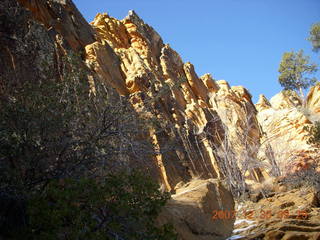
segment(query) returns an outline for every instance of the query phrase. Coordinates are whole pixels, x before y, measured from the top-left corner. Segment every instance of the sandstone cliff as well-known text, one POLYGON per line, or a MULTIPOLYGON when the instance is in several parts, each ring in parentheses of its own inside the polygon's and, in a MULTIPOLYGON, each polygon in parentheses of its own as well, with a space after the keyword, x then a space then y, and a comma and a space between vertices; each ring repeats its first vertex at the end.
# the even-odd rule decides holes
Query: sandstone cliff
POLYGON ((178 182, 186 182, 195 177, 210 178, 227 178, 234 184, 244 176, 255 181, 262 181, 271 171, 276 158, 280 165, 293 154, 291 149, 311 151, 312 147, 306 143, 308 136, 303 127, 318 119, 319 86, 313 87, 308 96, 307 105, 308 113, 303 113, 296 108, 302 104, 298 96, 285 96, 282 92, 269 101, 262 96, 256 106, 252 103, 250 94, 244 87, 232 87, 224 80, 215 81, 209 73, 199 78, 192 63, 183 63, 179 55, 168 44, 164 44, 158 33, 148 25, 132 10, 124 20, 118 20, 106 14, 98 14, 90 26, 84 19, 71 1, 20 1, 2 1, 1 9, 9 9, 1 15, 1 41, 2 65, 9 65, 1 70, 1 82, 12 82, 12 86, 28 80, 43 78, 45 72, 50 72, 58 77, 61 75, 61 60, 68 51, 82 51, 83 67, 88 71, 88 78, 94 94, 94 82, 104 82, 119 94, 125 96, 137 112, 146 117, 154 116, 164 121, 167 128, 159 135, 155 129, 150 129, 150 134, 146 138, 150 139, 158 150, 164 149, 167 142, 175 142, 175 147, 169 152, 154 155, 155 169, 158 169, 159 175, 167 190, 172 190, 178 182), (280 149, 283 141, 289 142, 290 148, 280 149), (40 67, 45 59, 49 63, 46 68, 40 67), (16 12, 9 10, 16 8, 16 12))
POLYGON ((103 82, 127 98, 138 112, 161 119, 166 123, 167 127, 158 137, 151 128, 149 137, 158 150, 167 148, 166 143, 173 142, 175 146, 172 151, 154 156, 155 168, 159 170, 160 178, 168 190, 172 190, 181 181, 186 182, 196 176, 204 178, 228 178, 235 187, 237 180, 243 180, 242 175, 246 174, 257 181, 262 175, 258 169, 256 155, 261 135, 256 118, 256 111, 247 90, 242 87, 230 87, 226 81, 215 82, 209 74, 198 77, 192 63, 183 63, 179 55, 168 44, 164 44, 158 33, 151 27, 143 22, 133 11, 124 19, 120 21, 105 14, 98 14, 90 28, 72 2, 48 1, 21 1, 3 1, 2 9, 18 9, 18 11, 7 10, 2 16, 2 63, 10 67, 1 69, 1 81, 16 84, 43 78, 46 72, 50 72, 55 77, 62 78, 62 58, 71 51, 81 52, 84 61, 83 67, 88 73, 88 80, 92 86, 93 94, 95 81, 103 82), (41 67, 44 61, 48 63, 45 68, 41 67), (18 2, 23 8, 17 7, 18 2))
MULTIPOLYGON (((224 80, 215 81, 209 73, 199 77, 192 63, 184 63, 177 52, 164 42, 156 31, 142 20, 134 11, 130 11, 127 17, 122 20, 118 20, 106 14, 98 14, 90 26, 84 19, 71 1, 49 0, 3 0, 0 4, 0 52, 0 64, 7 68, 0 68, 0 87, 9 84, 12 89, 27 81, 46 81, 48 71, 53 75, 49 78, 63 79, 62 59, 71 52, 79 53, 82 66, 86 71, 91 88, 91 94, 95 94, 97 83, 104 83, 112 95, 126 99, 138 115, 146 119, 156 118, 161 124, 159 128, 150 127, 143 138, 149 141, 154 149, 154 153, 145 157, 150 161, 148 166, 136 159, 139 168, 149 168, 154 178, 161 182, 166 190, 176 194, 168 207, 170 211, 165 215, 165 219, 174 219, 177 229, 189 231, 187 239, 211 239, 204 236, 197 238, 194 233, 199 231, 220 237, 226 235, 210 230, 212 223, 200 227, 193 219, 183 222, 186 213, 191 215, 201 211, 199 221, 207 221, 212 205, 201 206, 200 202, 213 198, 217 201, 217 191, 212 190, 212 178, 227 182, 234 195, 246 192, 246 183, 262 182, 268 177, 299 170, 314 163, 319 156, 316 149, 307 143, 308 134, 304 127, 319 119, 319 86, 313 87, 308 95, 306 112, 301 107, 301 101, 298 96, 281 93, 269 101, 263 95, 255 106, 252 102, 250 93, 243 86, 231 86, 224 80), (183 196, 178 192, 195 184, 194 196, 187 194, 183 196), (188 210, 185 214, 180 208, 179 202, 187 203, 191 201, 193 206, 188 206, 188 210), (178 216, 170 214, 178 210, 178 216), (44 61, 49 64, 43 66, 44 61)), ((218 183, 214 183, 225 193, 222 199, 224 208, 233 208, 232 196, 218 183)), ((228 226, 225 232, 231 232, 228 226)))
POLYGON ((317 111, 319 106, 318 99, 318 91, 317 87, 313 87, 310 92, 305 107, 302 104, 302 100, 294 93, 289 94, 284 92, 281 92, 273 97, 269 102, 262 94, 256 106, 258 112, 257 117, 264 133, 264 142, 270 146, 270 150, 283 176, 303 169, 317 167, 319 154, 317 149, 309 143, 308 145, 309 133, 306 128, 311 126, 313 121, 319 118, 317 111))
POLYGON ((319 120, 320 108, 320 94, 319 96, 320 91, 320 87, 319 85, 315 85, 317 86, 312 87, 309 92, 307 96, 307 109, 309 109, 312 114, 313 112, 313 116, 310 117, 314 117, 316 118, 311 120, 317 121, 319 120))
MULTIPOLYGON (((148 118, 155 117, 163 123, 163 131, 151 128, 147 136, 142 136, 153 144, 155 152, 152 157, 145 155, 150 164, 146 167, 142 161, 137 160, 139 168, 148 168, 155 178, 164 184, 166 190, 173 191, 177 184, 183 185, 198 176, 205 179, 214 178, 222 178, 223 171, 219 167, 219 157, 214 151, 213 143, 219 144, 218 139, 223 138, 225 134, 225 129, 218 114, 210 106, 208 93, 217 89, 214 82, 208 75, 202 79, 197 76, 192 65, 188 63, 183 63, 178 54, 168 45, 163 44, 159 35, 132 11, 126 19, 120 21, 112 18, 105 14, 97 16, 92 26, 88 25, 71 1, 60 1, 56 0, 46 1, 39 0, 19 1, 4 0, 0 3, 1 15, 0 29, 1 33, 1 64, 9 67, 0 69, 2 87, 9 91, 17 89, 29 81, 47 81, 53 79, 62 80, 64 72, 63 58, 72 53, 78 54, 83 61, 81 66, 85 71, 91 87, 91 94, 95 94, 95 88, 98 82, 104 83, 112 95, 118 94, 124 96, 132 105, 137 113, 148 118)), ((222 202, 215 207, 233 209, 233 199, 229 192, 221 186, 216 193, 213 187, 209 187, 207 193, 200 197, 206 199, 209 195, 212 201, 222 202), (224 191, 228 194, 218 195, 219 191, 224 191)), ((202 208, 206 208, 206 214, 202 216, 203 221, 210 219, 211 206, 209 202, 200 207, 196 204, 188 214, 202 214, 202 208)), ((232 219, 223 234, 216 229, 213 221, 207 222, 207 228, 213 236, 227 236, 231 231, 232 219)), ((191 235, 195 235, 198 225, 192 227, 191 235)), ((202 194, 202 187, 192 192, 202 194)), ((185 196, 186 201, 194 202, 190 196, 185 196)), ((235 172, 241 177, 239 169, 235 168, 235 172)))
MULTIPOLYGON (((96 32, 97 42, 86 46, 86 56, 87 62, 102 78, 116 89, 119 94, 127 96, 138 112, 156 112, 157 116, 174 125, 170 130, 174 133, 174 138, 183 149, 174 148, 169 156, 163 155, 155 156, 162 174, 162 180, 170 191, 179 181, 187 181, 196 176, 207 177, 230 178, 233 185, 237 185, 236 180, 242 181, 242 175, 247 173, 252 178, 259 181, 262 176, 257 163, 257 150, 260 144, 260 130, 256 115, 256 110, 251 100, 251 96, 244 87, 230 87, 226 81, 214 81, 211 75, 207 74, 199 78, 196 73, 194 67, 191 63, 183 63, 179 55, 168 44, 164 44, 161 38, 155 30, 140 19, 135 12, 130 11, 128 16, 122 20, 115 19, 106 14, 98 14, 92 24, 96 32), (106 49, 110 46, 119 59, 119 65, 110 61, 106 49), (118 71, 122 74, 110 74, 110 71, 118 71)), ((160 147, 164 140, 162 136, 153 135, 154 143, 160 147)), ((167 134, 165 138, 170 138, 167 134)))

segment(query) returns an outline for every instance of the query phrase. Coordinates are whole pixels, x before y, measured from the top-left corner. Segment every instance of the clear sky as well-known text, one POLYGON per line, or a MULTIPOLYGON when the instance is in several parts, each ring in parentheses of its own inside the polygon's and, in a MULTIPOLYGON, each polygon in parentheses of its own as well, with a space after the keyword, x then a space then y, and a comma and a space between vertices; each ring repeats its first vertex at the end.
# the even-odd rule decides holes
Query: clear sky
MULTIPOLYGON (((320 65, 320 53, 316 54, 310 50, 312 49, 310 42, 306 40, 311 24, 320 21, 320 0, 192 0, 73 0, 86 19, 90 22, 98 12, 106 12, 115 18, 122 19, 126 16, 129 10, 133 9, 143 20, 154 28, 162 37, 165 43, 169 43, 181 56, 184 61, 189 61, 195 65, 195 69, 199 76, 205 73, 211 73, 215 79, 225 79, 232 85, 242 85, 249 89, 255 103, 262 92, 269 99, 282 89, 278 82, 278 68, 283 52, 302 49, 311 57, 312 61, 320 65)), ((316 76, 320 79, 319 71, 316 76)))

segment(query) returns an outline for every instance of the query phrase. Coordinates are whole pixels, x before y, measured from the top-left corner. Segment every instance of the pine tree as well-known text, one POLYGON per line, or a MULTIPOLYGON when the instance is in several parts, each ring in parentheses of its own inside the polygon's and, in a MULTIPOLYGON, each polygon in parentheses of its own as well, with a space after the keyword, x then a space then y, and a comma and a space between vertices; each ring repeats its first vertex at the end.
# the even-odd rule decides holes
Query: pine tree
POLYGON ((280 74, 279 78, 279 82, 285 90, 293 90, 298 91, 302 99, 304 98, 303 90, 308 88, 313 85, 317 81, 315 77, 309 77, 317 71, 317 64, 310 63, 310 59, 308 56, 304 56, 303 50, 296 53, 292 51, 292 52, 284 52, 279 68, 279 72, 280 74))
POLYGON ((320 22, 319 22, 317 23, 316 23, 311 26, 310 33, 308 40, 312 43, 313 49, 316 53, 317 52, 320 50, 320 22))

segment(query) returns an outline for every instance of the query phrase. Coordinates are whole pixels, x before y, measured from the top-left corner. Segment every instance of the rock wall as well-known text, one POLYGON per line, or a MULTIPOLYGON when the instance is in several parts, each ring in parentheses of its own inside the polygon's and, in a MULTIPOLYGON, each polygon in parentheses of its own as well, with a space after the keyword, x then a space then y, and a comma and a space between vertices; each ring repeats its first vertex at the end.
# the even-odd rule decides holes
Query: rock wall
POLYGON ((0 61, 1 66, 0 71, 0 79, 1 89, 2 91, 6 84, 13 88, 18 87, 21 83, 43 77, 44 72, 41 68, 41 62, 46 61, 53 61, 55 53, 55 43, 44 28, 32 18, 31 14, 23 8, 20 7, 16 1, 0 1, 0 52, 1 56, 0 61))
MULTIPOLYGON (((312 88, 308 96, 305 109, 300 107, 302 102, 298 96, 281 93, 275 96, 270 102, 262 95, 256 105, 252 103, 250 93, 242 86, 231 86, 224 80, 215 81, 209 73, 199 77, 191 63, 184 63, 178 53, 162 40, 158 33, 141 19, 134 11, 130 11, 128 16, 122 20, 118 20, 106 14, 98 14, 90 26, 83 18, 71 0, 2 0, 0 4, 0 64, 7 67, 0 69, 0 80, 1 90, 5 87, 15 89, 25 82, 44 80, 48 78, 62 79, 62 58, 72 51, 79 54, 83 62, 82 68, 86 70, 93 95, 97 81, 104 83, 112 94, 121 96, 131 103, 134 110, 137 114, 146 119, 156 118, 160 124, 159 128, 149 127, 147 136, 140 136, 153 144, 155 150, 149 160, 155 178, 169 191, 176 192, 176 202, 172 203, 172 211, 177 208, 176 203, 182 201, 200 202, 204 199, 210 199, 213 192, 209 183, 213 179, 226 180, 239 193, 246 190, 245 182, 263 182, 268 176, 298 170, 314 162, 319 156, 316 149, 307 143, 308 134, 304 127, 319 119, 320 87, 316 86, 312 88), (196 186, 197 191, 181 199, 178 192, 190 185, 200 183, 193 179, 201 179, 209 185, 204 188, 196 186), (199 193, 199 200, 193 198, 199 193)), ((194 219, 180 226, 181 217, 173 216, 169 214, 163 220, 174 217, 181 229, 187 229, 194 235, 193 228, 202 229, 204 233, 216 234, 218 240, 223 234, 207 230, 211 225, 198 226, 194 219)), ((202 212, 199 222, 207 219, 212 206, 203 213, 204 206, 190 207, 190 215, 195 211, 202 212)), ((224 197, 222 209, 233 208, 232 195, 224 197)), ((191 236, 187 239, 206 239, 207 236, 191 236)), ((144 162, 137 160, 140 168, 145 168, 144 162)), ((182 217, 186 213, 179 212, 182 217)))
POLYGON ((192 64, 183 62, 178 54, 168 44, 164 44, 158 33, 141 19, 132 10, 124 20, 117 20, 105 14, 98 14, 91 26, 86 22, 71 1, 18 0, 20 1, 2 1, 2 9, 8 9, 2 15, 2 40, 1 49, 3 65, 10 66, 1 70, 1 82, 17 82, 34 81, 44 77, 49 72, 55 77, 62 78, 62 58, 70 51, 79 52, 84 61, 83 67, 88 73, 88 78, 94 93, 94 81, 101 81, 131 102, 137 112, 149 116, 156 117, 166 124, 162 132, 150 129, 150 135, 146 136, 162 154, 154 154, 154 167, 158 170, 160 179, 165 185, 167 190, 172 190, 178 182, 186 182, 195 177, 210 178, 233 178, 233 185, 237 177, 240 181, 246 171, 253 179, 260 180, 259 170, 249 162, 256 162, 256 153, 255 148, 259 147, 260 132, 255 115, 256 111, 247 90, 242 87, 230 87, 226 81, 216 81, 208 74, 198 77, 192 64), (44 61, 48 63, 47 69, 40 67, 44 61), (14 8, 20 10, 10 12, 14 8), (164 150, 171 147, 171 151, 164 150))
MULTIPOLYGON (((257 150, 260 144, 260 129, 256 117, 256 110, 251 100, 251 96, 244 87, 230 87, 226 81, 214 81, 210 74, 198 77, 192 64, 183 62, 178 54, 168 44, 164 44, 158 33, 151 27, 143 22, 134 11, 130 11, 128 16, 122 20, 115 19, 106 14, 98 14, 91 24, 95 30, 97 42, 86 46, 86 54, 87 63, 92 66, 106 82, 110 83, 120 94, 128 97, 138 112, 151 112, 172 125, 169 131, 173 134, 173 138, 177 144, 170 154, 164 154, 156 157, 166 187, 170 190, 180 181, 188 181, 197 175, 203 178, 213 178, 236 177, 241 180, 242 175, 246 173, 250 177, 259 181, 262 176, 257 165, 257 150), (110 62, 106 49, 110 47, 118 57, 118 64, 110 62), (112 71, 119 70, 120 74, 108 74, 112 71), (118 77, 109 77, 122 75, 122 79, 118 77), (114 66, 111 71, 109 65, 114 66)), ((151 136, 161 149, 163 142, 168 142, 169 133, 164 136, 151 136)))
POLYGON ((301 150, 314 151, 306 142, 308 136, 304 127, 318 118, 319 86, 312 88, 308 96, 307 104, 310 117, 296 109, 302 103, 298 96, 286 96, 282 93, 271 99, 271 103, 262 96, 256 106, 252 103, 250 93, 242 86, 232 87, 224 80, 215 81, 209 73, 199 78, 192 63, 183 63, 178 53, 162 40, 158 33, 150 26, 143 22, 134 11, 130 11, 128 16, 122 20, 115 19, 106 14, 98 14, 90 26, 84 19, 71 1, 57 1, 29 0, 9 1, 2 1, 1 9, 8 9, 1 14, 1 42, 2 64, 9 67, 1 69, 1 82, 12 82, 12 86, 21 82, 44 77, 44 72, 50 72, 58 78, 61 74, 61 59, 69 51, 79 52, 83 59, 83 67, 88 73, 88 78, 94 93, 94 82, 99 80, 130 101, 136 112, 147 118, 158 118, 162 123, 162 131, 150 128, 149 135, 144 137, 154 144, 157 153, 153 157, 153 168, 159 173, 155 175, 164 185, 167 190, 173 190, 178 183, 187 182, 196 177, 227 179, 235 187, 245 178, 260 182, 267 178, 269 174, 276 174, 275 165, 279 163, 281 169, 285 168, 290 157, 301 150), (40 67, 43 61, 49 62, 48 69, 40 67), (288 141, 290 147, 278 143, 288 141))
POLYGON ((320 86, 319 84, 317 85, 312 87, 309 92, 307 96, 307 104, 306 102, 307 110, 308 108, 313 115, 309 116, 312 118, 313 117, 315 121, 319 121, 320 119, 318 116, 320 115, 320 86))
MULTIPOLYGON (((97 81, 105 83, 109 91, 122 96, 130 102, 137 113, 146 118, 156 118, 160 121, 162 129, 150 128, 149 135, 144 137, 153 143, 155 154, 150 158, 153 176, 164 185, 165 189, 173 192, 183 185, 198 177, 205 179, 223 178, 224 174, 220 167, 221 161, 215 150, 214 144, 220 144, 218 139, 223 139, 226 132, 225 127, 218 114, 211 105, 209 93, 219 90, 218 86, 208 74, 201 79, 196 75, 193 65, 189 63, 183 63, 180 57, 170 46, 163 43, 160 36, 149 26, 142 21, 134 12, 130 12, 127 18, 120 21, 112 18, 105 14, 98 15, 91 27, 83 18, 71 1, 52 0, 48 1, 40 0, 3 0, 0 4, 0 42, 1 64, 8 67, 0 69, 1 87, 14 91, 29 81, 46 81, 50 79, 63 80, 63 58, 72 52, 78 54, 83 61, 82 67, 86 72, 94 95, 97 81)), ((234 204, 231 193, 223 188, 227 194, 221 197, 222 204, 220 208, 232 210, 234 204)), ((193 208, 193 213, 200 214, 205 206, 207 213, 203 219, 210 219, 211 203, 207 202, 201 207, 195 204, 193 208)), ((211 201, 219 201, 212 188, 208 187, 208 192, 203 198, 210 196, 211 201)), ((147 168, 142 160, 138 168, 147 168)), ((232 220, 228 224, 228 233, 232 227, 232 220)), ((194 202, 192 196, 189 201, 194 202)), ((208 222, 208 226, 215 225, 208 222)), ((193 230, 199 226, 195 225, 193 230)))
MULTIPOLYGON (((311 127, 313 122, 318 119, 320 116, 317 110, 319 107, 318 94, 319 96, 319 89, 317 85, 310 90, 305 106, 303 104, 299 96, 294 93, 289 93, 281 92, 273 97, 269 102, 262 94, 256 106, 258 110, 257 117, 264 133, 264 143, 268 145, 273 157, 277 164, 282 175, 290 174, 305 169, 309 166, 314 168, 314 164, 318 165, 319 152, 314 146, 308 143, 310 135, 306 127, 311 127)), ((260 152, 261 156, 263 155, 261 150, 260 152)))

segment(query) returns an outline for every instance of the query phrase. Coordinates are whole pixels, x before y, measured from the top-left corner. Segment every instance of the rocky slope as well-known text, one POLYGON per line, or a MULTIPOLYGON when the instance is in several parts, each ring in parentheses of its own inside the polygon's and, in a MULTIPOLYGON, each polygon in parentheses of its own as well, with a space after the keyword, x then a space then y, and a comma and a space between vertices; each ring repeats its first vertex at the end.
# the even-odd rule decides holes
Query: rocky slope
POLYGON ((79 54, 82 60, 82 67, 86 72, 91 88, 91 94, 95 94, 97 83, 104 83, 110 93, 120 96, 130 102, 135 112, 147 119, 157 118, 161 123, 161 130, 151 127, 146 136, 141 136, 153 144, 155 152, 150 158, 151 166, 145 166, 143 162, 138 163, 139 168, 149 168, 154 178, 163 184, 165 190, 175 193, 160 222, 172 220, 182 239, 224 239, 231 231, 233 220, 227 222, 222 233, 220 229, 221 223, 208 220, 214 208, 233 210, 233 197, 218 181, 223 181, 229 185, 234 195, 244 193, 247 189, 246 184, 253 185, 264 182, 271 176, 292 173, 313 165, 317 166, 318 153, 316 149, 307 143, 307 131, 303 128, 319 118, 319 86, 312 88, 307 99, 307 112, 300 108, 301 100, 296 96, 290 96, 280 93, 269 102, 265 97, 261 96, 259 101, 255 106, 252 102, 250 93, 242 86, 231 86, 224 80, 215 81, 209 73, 199 77, 191 63, 184 63, 177 52, 162 40, 158 33, 141 19, 134 11, 130 11, 128 16, 122 20, 118 20, 106 14, 98 14, 90 26, 84 19, 70 0, 3 0, 0 4, 0 64, 7 68, 0 68, 0 88, 9 84, 12 89, 27 81, 46 80, 49 71, 55 79, 63 79, 63 58, 72 52, 79 54), (43 66, 44 61, 49 64, 43 66))
POLYGON ((234 239, 245 240, 251 240, 266 239, 271 240, 276 239, 291 240, 295 239, 314 240, 320 239, 320 226, 319 222, 320 218, 320 199, 319 190, 309 187, 296 189, 285 191, 274 196, 263 199, 256 203, 248 202, 239 204, 237 211, 238 221, 237 219, 234 232, 234 239))

